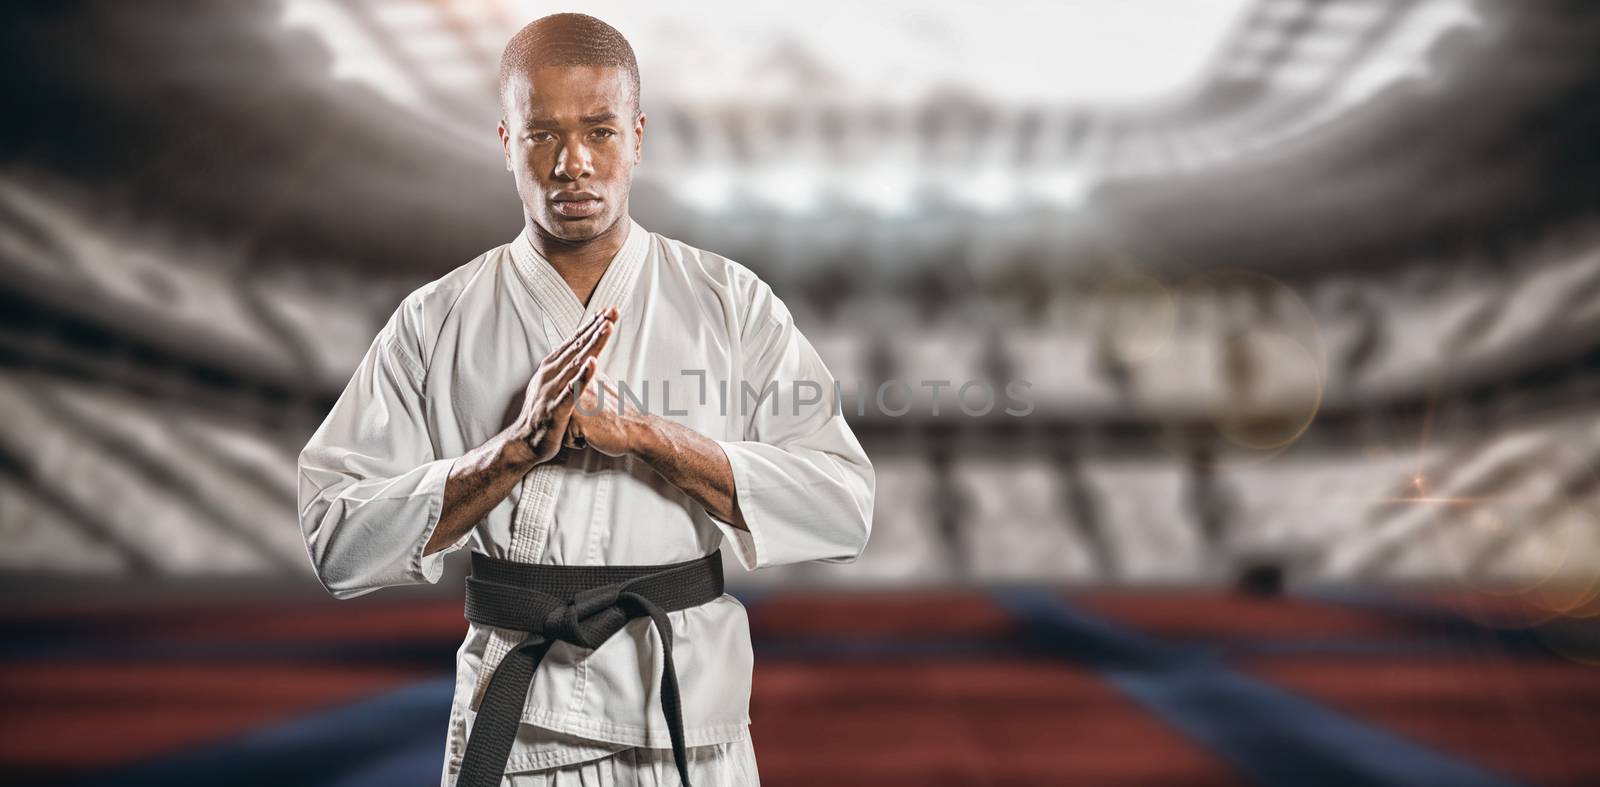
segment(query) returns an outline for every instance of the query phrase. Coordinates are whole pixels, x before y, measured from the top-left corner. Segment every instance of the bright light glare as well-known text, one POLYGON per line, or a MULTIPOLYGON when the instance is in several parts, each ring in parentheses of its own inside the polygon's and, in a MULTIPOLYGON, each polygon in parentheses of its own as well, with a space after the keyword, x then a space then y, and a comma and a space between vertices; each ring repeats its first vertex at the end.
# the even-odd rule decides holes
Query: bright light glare
MULTIPOLYGON (((800 98, 823 84, 832 98, 893 103, 912 102, 940 89, 968 92, 995 102, 1117 103, 1156 99, 1177 90, 1200 74, 1250 0, 1020 0, 996 13, 993 7, 950 0, 896 0, 867 4, 852 0, 756 5, 731 0, 639 2, 579 0, 561 8, 593 14, 622 30, 636 49, 649 91, 655 96, 704 101, 800 98)), ((284 23, 313 30, 328 42, 340 76, 365 81, 392 95, 409 97, 404 75, 367 38, 347 10, 330 0, 287 0, 284 23)), ((409 20, 395 31, 426 32, 434 2, 395 0, 381 5, 384 20, 409 20)), ((517 20, 531 20, 552 10, 547 3, 521 1, 501 16, 474 15, 473 22, 497 29, 500 41, 510 37, 517 20)))

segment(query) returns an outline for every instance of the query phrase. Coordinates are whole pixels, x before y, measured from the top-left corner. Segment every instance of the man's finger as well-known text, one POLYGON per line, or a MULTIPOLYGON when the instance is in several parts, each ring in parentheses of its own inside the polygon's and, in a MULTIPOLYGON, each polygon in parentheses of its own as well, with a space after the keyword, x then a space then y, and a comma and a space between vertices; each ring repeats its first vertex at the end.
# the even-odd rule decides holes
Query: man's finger
POLYGON ((594 358, 600 356, 600 350, 605 349, 606 342, 611 341, 611 334, 616 333, 613 323, 603 322, 595 333, 589 335, 589 341, 584 342, 573 355, 570 362, 566 362, 566 367, 574 374, 578 373, 578 369, 587 358, 594 358))
MULTIPOLYGON (((602 325, 600 331, 587 342, 580 353, 579 358, 597 358, 599 354, 607 344, 615 331, 614 323, 608 321, 602 325)), ((578 363, 582 363, 581 359, 578 363)))
POLYGON ((576 332, 563 346, 559 353, 552 353, 551 361, 558 368, 566 364, 572 363, 578 351, 594 336, 595 332, 608 325, 614 325, 620 314, 620 310, 616 307, 610 307, 599 312, 582 328, 576 332))
POLYGON ((595 333, 589 338, 586 344, 577 351, 572 359, 562 368, 557 377, 558 384, 565 385, 575 378, 587 360, 595 359, 601 349, 605 346, 614 330, 611 322, 607 321, 602 323, 595 333))
POLYGON ((576 351, 597 327, 598 320, 591 320, 545 357, 544 363, 551 368, 559 368, 570 361, 576 351))
POLYGON ((582 369, 586 360, 594 359, 597 354, 597 348, 602 348, 612 332, 610 323, 602 323, 595 333, 589 337, 586 344, 574 353, 574 357, 559 369, 556 379, 558 384, 565 385, 571 382, 582 369))
POLYGON ((564 352, 590 331, 602 315, 599 313, 584 323, 561 343, 550 352, 546 357, 554 357, 564 352))
POLYGON ((560 350, 551 354, 548 359, 554 368, 561 368, 572 362, 581 348, 591 339, 595 333, 609 323, 604 318, 604 313, 598 315, 585 326, 574 334, 560 350))
POLYGON ((570 410, 575 403, 578 396, 593 378, 597 365, 597 360, 590 358, 575 368, 573 376, 569 379, 562 380, 559 388, 554 397, 554 401, 557 408, 570 410))

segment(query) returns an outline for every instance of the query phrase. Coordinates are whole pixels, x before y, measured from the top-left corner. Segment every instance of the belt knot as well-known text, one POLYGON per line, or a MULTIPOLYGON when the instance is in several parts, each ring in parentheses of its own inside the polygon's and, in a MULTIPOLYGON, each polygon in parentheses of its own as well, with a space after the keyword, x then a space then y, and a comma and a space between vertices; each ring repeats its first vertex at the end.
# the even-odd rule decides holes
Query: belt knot
POLYGON ((669 613, 712 602, 722 596, 723 584, 720 553, 671 565, 615 567, 570 567, 524 564, 473 552, 472 575, 467 578, 466 618, 474 624, 527 632, 530 636, 510 651, 491 674, 470 733, 457 782, 462 787, 494 787, 502 783, 508 758, 515 742, 527 696, 541 663, 554 643, 560 641, 586 648, 597 648, 633 619, 648 617, 661 641, 660 699, 681 784, 690 785, 682 703, 673 656, 673 634, 669 613))
POLYGON ((542 634, 549 639, 564 641, 581 647, 594 648, 613 633, 609 631, 596 632, 598 641, 592 641, 586 634, 584 625, 601 613, 616 606, 623 586, 618 583, 594 588, 578 592, 566 604, 552 608, 545 617, 542 634))

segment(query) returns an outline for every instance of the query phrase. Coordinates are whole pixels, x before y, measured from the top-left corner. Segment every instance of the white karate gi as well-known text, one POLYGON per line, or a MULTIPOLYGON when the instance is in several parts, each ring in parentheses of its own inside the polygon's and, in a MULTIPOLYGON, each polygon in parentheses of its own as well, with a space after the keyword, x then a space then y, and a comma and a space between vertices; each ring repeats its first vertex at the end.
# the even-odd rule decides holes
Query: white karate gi
MULTIPOLYGON (((523 234, 410 294, 380 331, 339 400, 300 455, 299 518, 314 569, 330 594, 348 599, 386 586, 439 581, 445 554, 465 547, 521 562, 568 565, 666 564, 703 556, 725 545, 746 569, 813 560, 849 562, 861 552, 869 535, 875 478, 870 463, 835 405, 833 379, 772 290, 746 267, 650 232, 630 220, 629 234, 585 306, 523 234), (621 318, 598 362, 601 372, 649 399, 645 408, 717 440, 730 461, 748 533, 719 521, 637 459, 572 449, 534 470, 468 534, 444 552, 421 555, 440 515, 446 478, 455 459, 503 429, 538 362, 590 316, 611 305, 621 306, 621 318), (771 382, 773 395, 753 405, 771 382)), ((593 651, 557 642, 537 671, 507 768, 513 774, 585 763, 649 762, 648 756, 608 756, 635 746, 664 750, 671 763, 670 740, 659 702, 660 638, 642 618, 593 651)), ((751 654, 746 611, 732 595, 671 614, 687 745, 747 756, 751 654)), ((472 625, 458 653, 456 687, 448 732, 444 783, 454 781, 487 676, 522 634, 472 625)))

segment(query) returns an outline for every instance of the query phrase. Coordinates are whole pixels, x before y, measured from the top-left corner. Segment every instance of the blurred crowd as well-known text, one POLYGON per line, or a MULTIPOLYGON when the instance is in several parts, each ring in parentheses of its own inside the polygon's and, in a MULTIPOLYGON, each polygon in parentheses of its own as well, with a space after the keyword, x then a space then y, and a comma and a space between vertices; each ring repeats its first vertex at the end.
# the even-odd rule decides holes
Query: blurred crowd
MULTIPOLYGON (((654 94, 650 63, 670 58, 669 41, 621 15, 645 65, 646 153, 633 210, 645 227, 745 262, 773 284, 837 379, 865 392, 888 380, 1025 381, 1033 408, 1025 417, 869 408, 848 415, 878 469, 874 538, 858 564, 733 573, 740 585, 900 586, 1024 582, 1095 584, 1463 583, 1476 588, 1541 589, 1575 605, 1600 587, 1600 168, 1592 143, 1600 129, 1600 18, 1582 4, 1261 0, 1237 3, 1206 65, 1179 90, 1141 101, 998 99, 977 85, 934 85, 920 95, 875 96, 802 40, 763 42, 747 80, 708 97, 666 78, 654 94)), ((295 456, 401 297, 518 231, 513 193, 496 168, 490 43, 535 10, 488 2, 418 6, 355 1, 196 11, 182 24, 212 33, 206 46, 170 47, 171 24, 116 5, 72 15, 35 9, 38 35, 20 51, 60 92, 53 98, 7 98, 39 126, 10 130, 0 180, 0 530, 8 540, 0 564, 13 578, 244 578, 305 584, 311 576, 295 520, 295 456), (53 53, 54 35, 116 42, 124 56, 151 57, 137 80, 120 64, 53 53), (401 89, 335 76, 358 43, 383 53, 401 89), (424 42, 424 32, 460 43, 454 68, 424 42)))

